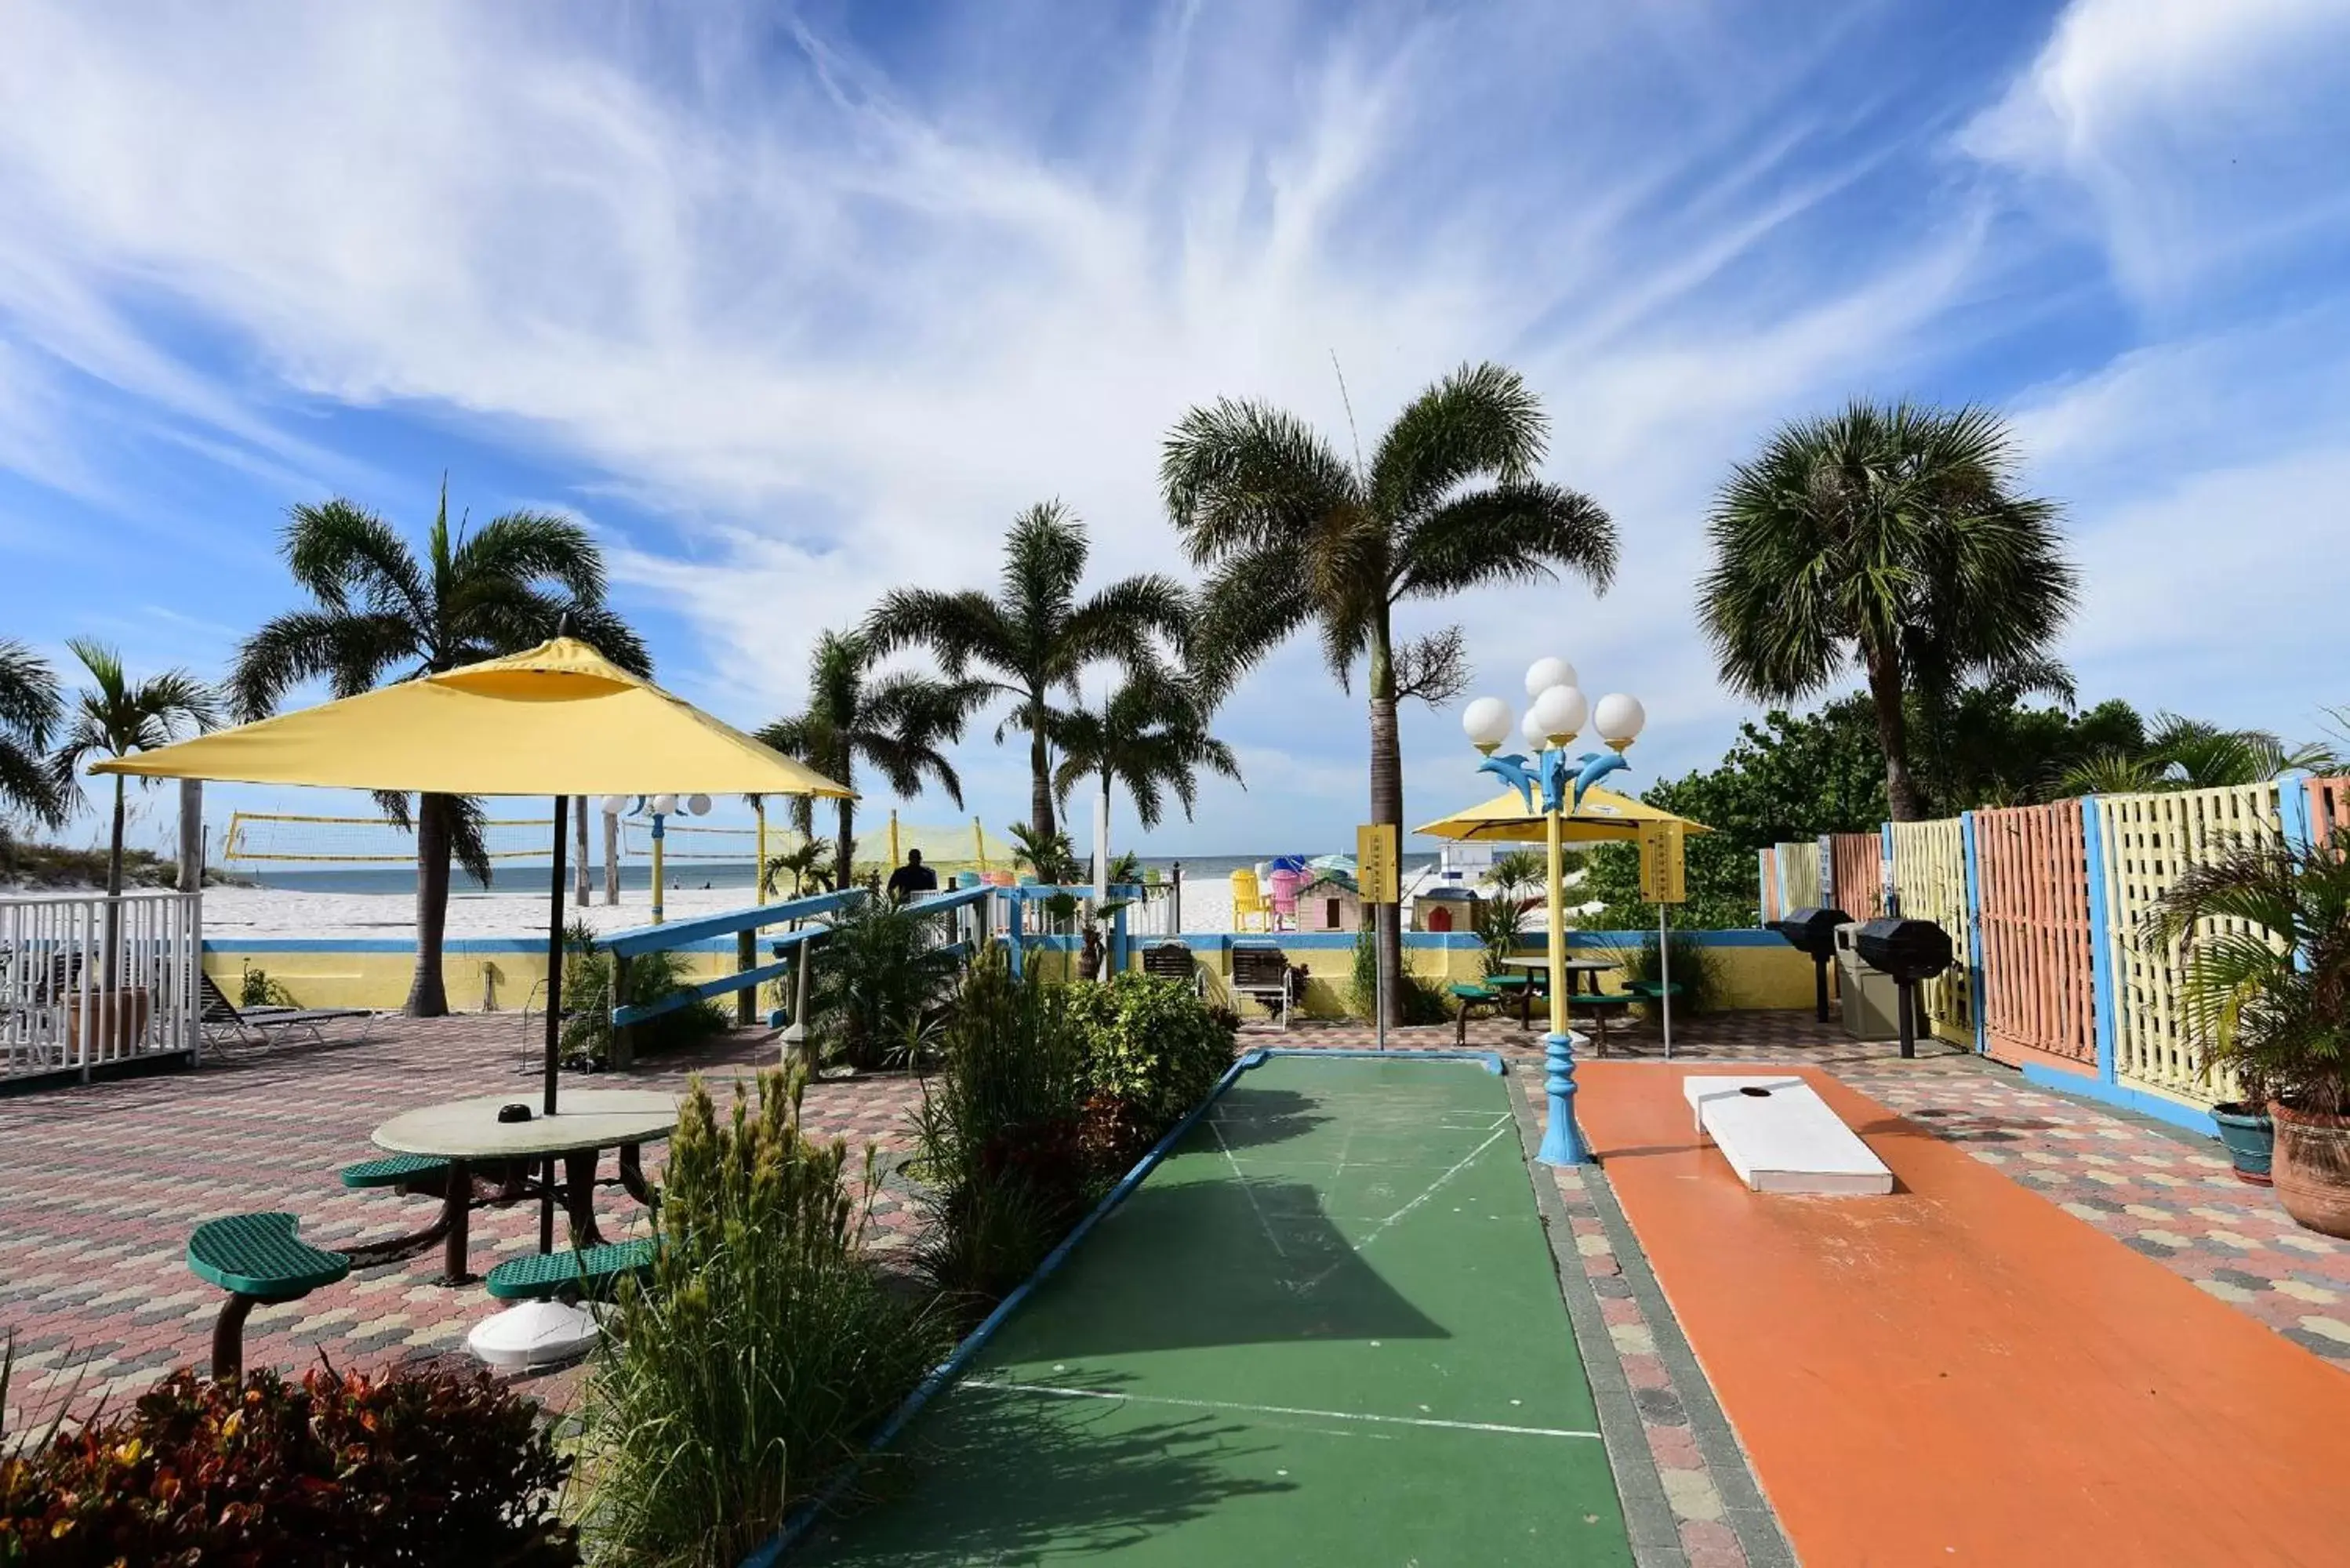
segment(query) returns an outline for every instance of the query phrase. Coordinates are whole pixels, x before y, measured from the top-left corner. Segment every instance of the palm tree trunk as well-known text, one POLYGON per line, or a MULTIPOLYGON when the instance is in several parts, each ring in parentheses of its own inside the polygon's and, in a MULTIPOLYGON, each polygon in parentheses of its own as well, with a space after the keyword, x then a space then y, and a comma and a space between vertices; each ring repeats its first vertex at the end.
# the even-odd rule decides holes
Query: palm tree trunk
POLYGON ((853 867, 854 802, 845 797, 837 801, 837 833, 835 849, 835 870, 834 884, 836 890, 845 890, 850 887, 853 867))
POLYGON ((1032 710, 1031 761, 1032 772, 1031 831, 1040 851, 1048 844, 1055 831, 1055 812, 1050 776, 1050 753, 1045 728, 1045 700, 1042 692, 1036 694, 1032 710))
POLYGON ((450 797, 428 794, 420 796, 416 822, 418 878, 416 909, 417 960, 405 1012, 413 1017, 440 1017, 449 1012, 442 970, 442 954, 451 868, 450 797))
POLYGON ((580 908, 588 908, 592 900, 589 865, 588 796, 582 796, 577 799, 574 836, 574 853, 575 902, 580 908))
POLYGON ((119 950, 126 812, 124 778, 119 774, 114 777, 109 865, 106 889, 108 900, 101 952, 103 990, 109 992, 117 990, 120 982, 120 956, 119 950))
MULTIPOLYGON (((1373 630, 1370 656, 1370 808, 1373 824, 1396 824, 1399 836, 1403 813, 1399 745, 1389 635, 1383 619, 1373 630)), ((1400 909, 1379 924, 1377 939, 1378 965, 1388 1025, 1399 1026, 1403 1021, 1400 909)))
POLYGON ((1872 639, 1863 639, 1863 650, 1880 747, 1885 758, 1887 804, 1892 820, 1903 822, 1920 821, 1926 817, 1924 805, 1910 771, 1902 681, 1897 655, 1872 639))

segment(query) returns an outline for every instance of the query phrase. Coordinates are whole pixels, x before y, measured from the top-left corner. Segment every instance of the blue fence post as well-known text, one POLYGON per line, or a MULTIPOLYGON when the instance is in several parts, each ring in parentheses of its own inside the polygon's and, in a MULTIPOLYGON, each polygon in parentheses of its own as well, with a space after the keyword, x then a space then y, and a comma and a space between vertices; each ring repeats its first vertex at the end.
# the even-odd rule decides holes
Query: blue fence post
MULTIPOLYGON (((1122 907, 1116 911, 1113 917, 1111 942, 1110 972, 1113 976, 1126 971, 1128 961, 1128 910, 1122 907)), ((1117 890, 1120 898, 1128 899, 1139 894, 1139 888, 1124 888, 1117 890)))
POLYGON ((2100 1080, 2109 1085, 2116 1081, 2117 1016, 2111 908, 2098 796, 2092 794, 2081 798, 2085 836, 2085 856, 2088 879, 2093 1018, 2097 1068, 2100 1080))
POLYGON ((2282 836, 2287 847, 2297 853, 2305 854, 2314 847, 2314 826, 2309 786, 2310 774, 2305 770, 2295 768, 2280 773, 2275 781, 2279 790, 2279 809, 2282 836))
POLYGON ((1880 824, 1880 898, 1887 915, 1898 913, 1895 872, 1895 857, 1893 824, 1887 822, 1880 824))
POLYGON ((1011 972, 1015 976, 1024 975, 1024 898, 1015 891, 1009 898, 1008 942, 1011 972))
POLYGON ((1969 811, 1960 814, 1962 846, 1969 943, 1969 986, 1976 1054, 1988 1054, 1986 990, 1981 916, 1981 880, 1975 812, 1969 811))
POLYGON ((1816 836, 1818 857, 1818 908, 1834 908, 1835 903, 1833 835, 1822 834, 1816 836))

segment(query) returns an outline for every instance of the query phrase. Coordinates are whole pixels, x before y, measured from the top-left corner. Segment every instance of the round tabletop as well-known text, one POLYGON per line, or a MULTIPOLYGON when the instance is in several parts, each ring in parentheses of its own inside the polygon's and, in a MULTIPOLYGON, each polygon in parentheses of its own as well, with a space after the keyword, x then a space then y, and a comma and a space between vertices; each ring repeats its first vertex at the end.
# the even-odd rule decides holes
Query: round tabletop
MULTIPOLYGON (((1569 958, 1564 961, 1564 967, 1568 970, 1587 972, 1596 972, 1619 967, 1618 961, 1569 958)), ((1551 961, 1545 956, 1525 957, 1513 957, 1502 960, 1504 963, 1513 966, 1547 971, 1551 961)))
POLYGON ((633 1090, 565 1090, 553 1117, 542 1114, 536 1086, 530 1092, 477 1097, 430 1106, 401 1114, 374 1129, 372 1142, 390 1152, 469 1160, 493 1160, 580 1151, 660 1139, 673 1130, 679 1118, 679 1096, 666 1092, 633 1090), (529 1121, 499 1122, 498 1109, 511 1104, 527 1104, 533 1114, 529 1121))

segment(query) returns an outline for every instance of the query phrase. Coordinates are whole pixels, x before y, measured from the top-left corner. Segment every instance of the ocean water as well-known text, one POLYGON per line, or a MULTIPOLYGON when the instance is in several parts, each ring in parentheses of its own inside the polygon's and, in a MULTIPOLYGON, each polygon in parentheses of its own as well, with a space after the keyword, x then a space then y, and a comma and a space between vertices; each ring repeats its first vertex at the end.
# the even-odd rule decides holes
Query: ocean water
MULTIPOLYGON (((282 867, 245 863, 230 867, 234 874, 271 888, 327 893, 412 895, 416 881, 412 866, 282 867)), ((664 868, 672 889, 751 888, 754 880, 752 863, 746 861, 670 861, 664 868)), ((498 865, 487 888, 460 868, 452 870, 452 894, 547 892, 549 866, 525 862, 498 865)), ((1222 880, 1232 872, 1274 857, 1266 856, 1140 857, 1140 863, 1167 877, 1179 863, 1187 880, 1222 880)), ((619 866, 622 889, 650 888, 650 865, 631 858, 619 866)), ((1408 853, 1401 857, 1401 872, 1406 880, 1436 866, 1435 855, 1408 853)), ((598 890, 604 886, 602 867, 591 867, 591 883, 598 890)))

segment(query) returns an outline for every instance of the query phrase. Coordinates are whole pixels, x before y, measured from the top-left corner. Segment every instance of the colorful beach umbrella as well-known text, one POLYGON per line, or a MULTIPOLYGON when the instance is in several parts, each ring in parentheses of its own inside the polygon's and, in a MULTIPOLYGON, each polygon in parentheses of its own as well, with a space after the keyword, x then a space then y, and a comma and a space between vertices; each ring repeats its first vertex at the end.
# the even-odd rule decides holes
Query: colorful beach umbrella
MULTIPOLYGON (((1575 813, 1562 823, 1564 839, 1568 842, 1628 841, 1637 838, 1641 824, 1679 821, 1688 833, 1709 833, 1711 828, 1604 788, 1594 787, 1586 792, 1575 813)), ((1453 840, 1523 842, 1543 842, 1546 836, 1545 818, 1538 812, 1528 812, 1523 797, 1513 789, 1482 803, 1414 829, 1418 834, 1453 840)))
POLYGON ((556 1110, 568 797, 682 792, 847 797, 854 792, 611 663, 583 641, 559 636, 534 649, 99 763, 94 771, 141 776, 472 795, 551 795, 555 800, 544 1096, 546 1114, 556 1110))

